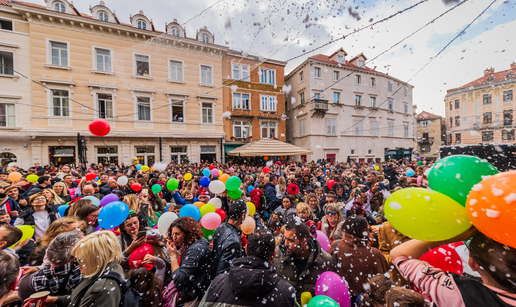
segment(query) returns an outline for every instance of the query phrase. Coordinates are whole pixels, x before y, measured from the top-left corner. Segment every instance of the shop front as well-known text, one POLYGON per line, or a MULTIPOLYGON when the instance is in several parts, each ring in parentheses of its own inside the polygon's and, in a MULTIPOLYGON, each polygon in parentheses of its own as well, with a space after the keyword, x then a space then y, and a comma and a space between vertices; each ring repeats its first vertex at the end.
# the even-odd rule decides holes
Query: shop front
POLYGON ((56 165, 56 166, 68 164, 75 167, 76 160, 76 156, 75 154, 76 150, 76 146, 49 146, 48 153, 50 163, 56 165))

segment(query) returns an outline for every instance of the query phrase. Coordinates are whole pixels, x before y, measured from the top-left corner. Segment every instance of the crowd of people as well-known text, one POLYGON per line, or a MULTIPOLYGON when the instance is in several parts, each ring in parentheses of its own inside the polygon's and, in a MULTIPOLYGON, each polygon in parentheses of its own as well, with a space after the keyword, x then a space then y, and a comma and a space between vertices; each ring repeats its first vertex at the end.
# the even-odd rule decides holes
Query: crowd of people
MULTIPOLYGON (((208 163, 155 165, 147 171, 137 165, 37 166, 24 170, 12 164, 0 171, 0 299, 2 306, 28 306, 31 295, 45 291, 50 292, 44 306, 296 306, 308 304, 309 298, 316 296, 316 284, 321 274, 330 270, 342 277, 349 289, 351 306, 516 306, 516 250, 493 240, 472 228, 458 237, 442 242, 425 242, 411 239, 395 229, 385 216, 383 206, 390 193, 409 187, 428 187, 427 173, 434 163, 420 159, 381 162, 334 162, 320 161, 308 163, 272 161, 262 164, 245 163, 235 164, 208 163), (477 273, 458 275, 445 272, 418 259, 426 252, 441 245, 468 240, 469 261, 463 264, 477 273), (181 208, 189 204, 213 202, 217 198, 225 218, 212 234, 203 228, 198 219, 186 216, 175 219, 163 234, 157 230, 160 218, 165 212, 173 212, 180 216, 181 208), (227 190, 217 195, 199 183, 206 168, 217 168, 221 173, 241 178, 243 195, 237 199, 229 198, 227 190), (110 230, 99 227, 100 201, 106 197, 113 197, 129 206, 129 216, 119 225, 110 230), (256 229, 249 234, 242 233, 241 226, 249 215, 255 220, 256 229), (34 226, 34 236, 25 238, 21 226, 34 226), (174 177, 180 183, 177 189, 169 190, 166 183, 174 177), (247 202, 253 203, 257 211, 251 216, 247 202), (21 180, 12 180, 12 173, 21 173, 21 180), (329 240, 328 247, 320 242, 322 235, 329 240), (161 185, 158 193, 153 192, 154 185, 161 185), (29 176, 38 180, 29 183, 29 176)), ((209 174, 210 180, 220 177, 209 174)))

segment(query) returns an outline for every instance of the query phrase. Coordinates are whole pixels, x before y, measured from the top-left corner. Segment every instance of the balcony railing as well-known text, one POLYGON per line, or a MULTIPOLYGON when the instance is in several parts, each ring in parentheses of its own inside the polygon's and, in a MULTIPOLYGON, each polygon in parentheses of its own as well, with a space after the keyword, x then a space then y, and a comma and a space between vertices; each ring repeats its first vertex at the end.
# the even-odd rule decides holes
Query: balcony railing
POLYGON ((315 100, 312 103, 312 109, 318 111, 328 111, 328 100, 317 99, 313 99, 315 100))
POLYGON ((419 144, 430 144, 434 142, 434 137, 429 137, 427 138, 420 138, 418 141, 419 144))

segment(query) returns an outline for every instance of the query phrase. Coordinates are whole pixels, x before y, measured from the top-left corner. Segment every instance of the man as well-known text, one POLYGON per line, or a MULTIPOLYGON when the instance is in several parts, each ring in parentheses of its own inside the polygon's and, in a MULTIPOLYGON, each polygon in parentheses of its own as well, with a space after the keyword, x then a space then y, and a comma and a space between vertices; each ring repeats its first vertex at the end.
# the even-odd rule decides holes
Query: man
POLYGON ((8 178, 9 173, 8 175, 8 173, 4 171, 5 172, 0 172, 0 181, 4 182, 8 182, 9 181, 8 178))
POLYGON ((275 253, 274 249, 275 245, 274 235, 264 228, 259 228, 249 235, 246 247, 246 252, 248 256, 236 259, 230 267, 228 274, 220 274, 214 280, 200 304, 200 306, 279 306, 285 307, 296 306, 295 291, 291 285, 277 276, 275 268, 271 266, 275 253))
POLYGON ((234 259, 240 257, 242 253, 241 248, 241 238, 242 232, 239 227, 245 218, 247 207, 246 203, 241 200, 236 200, 231 204, 227 213, 228 221, 221 224, 215 231, 213 239, 213 253, 214 257, 213 266, 213 276, 216 276, 220 274, 225 273, 229 270, 230 266, 234 259))
POLYGON ((367 174, 367 178, 365 184, 369 190, 370 189, 376 185, 378 183, 378 185, 380 190, 385 190, 389 191, 390 190, 388 186, 380 181, 379 183, 377 178, 377 174, 374 172, 370 172, 367 174))
POLYGON ((337 202, 337 195, 332 191, 330 191, 320 203, 320 206, 324 211, 326 204, 335 203, 337 202))
POLYGON ((93 185, 85 185, 82 190, 82 196, 95 196, 95 191, 93 185))
POLYGON ((12 191, 17 189, 18 188, 11 186, 6 188, 4 192, 0 196, 0 211, 6 212, 10 215, 12 219, 16 219, 21 211, 21 209, 18 204, 16 200, 11 198, 8 194, 14 194, 16 193, 12 191))
POLYGON ((79 183, 75 182, 74 177, 71 175, 65 175, 63 178, 63 182, 67 185, 67 189, 69 190, 72 189, 77 188, 78 184, 79 183))
POLYGON ((260 184, 265 184, 264 180, 265 178, 263 173, 259 173, 257 177, 256 181, 255 181, 253 186, 256 187, 260 186, 260 184))
POLYGON ((210 198, 210 193, 204 188, 202 188, 202 190, 200 189, 199 195, 198 197, 199 201, 204 202, 202 203, 207 204, 210 198))
POLYGON ((25 197, 29 197, 44 190, 45 188, 50 187, 51 187, 51 181, 50 176, 40 176, 37 181, 38 182, 37 184, 30 187, 24 195, 25 197))
POLYGON ((0 223, 0 250, 4 250, 14 255, 15 255, 15 251, 9 248, 11 246, 18 242, 22 237, 23 236, 23 232, 18 228, 6 223, 2 223, 1 225, 0 223))
MULTIPOLYGON (((119 188, 117 183, 115 179, 108 179, 106 184, 103 184, 102 181, 102 176, 101 179, 101 183, 99 193, 101 194, 101 198, 102 197, 111 193, 113 189, 117 189, 119 188)), ((107 173, 105 176, 107 177, 107 173)))
POLYGON ((17 283, 19 279, 20 264, 18 260, 12 255, 3 251, 0 251, 0 280, 2 281, 0 284, 0 305, 4 305, 4 303, 10 303, 14 302, 18 300, 17 295, 14 301, 7 301, 8 296, 10 295, 12 291, 15 291, 17 283))
POLYGON ((334 271, 331 261, 332 257, 327 252, 323 251, 318 241, 311 236, 308 226, 297 217, 293 217, 288 220, 285 227, 284 240, 276 249, 276 257, 272 264, 277 268, 278 276, 289 283, 295 288, 297 301, 300 301, 300 297, 303 292, 309 292, 315 297, 315 285, 320 275, 326 271, 334 271))
POLYGON ((278 199, 276 196, 276 191, 277 179, 276 175, 272 174, 269 177, 269 181, 265 186, 266 208, 266 210, 268 214, 272 213, 274 210, 282 204, 282 200, 278 199))

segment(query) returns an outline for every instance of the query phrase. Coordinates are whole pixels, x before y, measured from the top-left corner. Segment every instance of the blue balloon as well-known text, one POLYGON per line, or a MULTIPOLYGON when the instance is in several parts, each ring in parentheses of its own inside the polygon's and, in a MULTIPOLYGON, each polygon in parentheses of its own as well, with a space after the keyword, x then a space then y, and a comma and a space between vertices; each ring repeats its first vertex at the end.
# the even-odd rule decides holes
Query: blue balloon
POLYGON ((89 195, 91 196, 86 196, 81 199, 87 199, 91 201, 93 205, 97 206, 98 207, 99 207, 101 203, 99 199, 94 196, 93 196, 89 195))
POLYGON ((99 226, 104 229, 111 229, 120 225, 125 221, 129 214, 129 209, 128 205, 121 201, 116 201, 108 204, 101 209, 98 218, 99 226))
POLYGON ((203 187, 207 188, 209 185, 211 181, 208 176, 204 176, 199 180, 199 184, 203 187))
POLYGON ((247 189, 247 190, 249 193, 256 188, 252 187, 254 186, 249 186, 247 189))
POLYGON ((415 174, 414 170, 410 169, 406 171, 406 175, 410 177, 414 176, 415 174))
POLYGON ((137 166, 136 164, 136 169, 139 170, 141 170, 142 164, 138 164, 137 166))
POLYGON ((58 207, 58 211, 62 218, 63 216, 64 218, 65 214, 66 209, 70 206, 66 205, 62 205, 58 207))
POLYGON ((211 174, 211 172, 209 168, 204 168, 202 172, 204 176, 209 177, 211 174))
POLYGON ((101 179, 97 176, 93 181, 99 181, 101 179))
POLYGON ((192 204, 187 204, 181 208, 179 213, 179 217, 191 217, 197 221, 201 218, 201 214, 200 209, 196 206, 192 204))
POLYGON ((164 210, 164 212, 168 212, 168 207, 169 209, 170 204, 167 204, 164 210))

